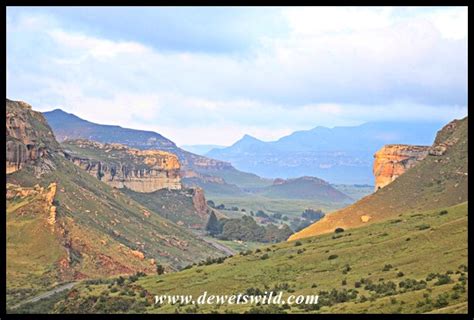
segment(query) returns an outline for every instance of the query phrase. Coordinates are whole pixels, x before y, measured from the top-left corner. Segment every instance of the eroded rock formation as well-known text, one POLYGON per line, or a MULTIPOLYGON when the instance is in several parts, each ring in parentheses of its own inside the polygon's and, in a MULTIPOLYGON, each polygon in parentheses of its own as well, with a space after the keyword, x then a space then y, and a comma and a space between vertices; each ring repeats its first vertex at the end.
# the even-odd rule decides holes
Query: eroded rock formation
POLYGON ((141 150, 135 149, 119 144, 104 144, 80 139, 82 140, 66 141, 65 145, 67 149, 67 158, 75 164, 100 180, 116 188, 127 188, 137 192, 152 192, 162 189, 181 189, 180 174, 180 164, 176 155, 164 151, 154 150, 141 150))
POLYGON ((418 162, 426 157, 430 149, 428 146, 419 146, 396 144, 386 145, 374 154, 374 159, 373 171, 375 179, 375 190, 382 188, 393 181, 407 170, 412 167, 418 162))
POLYGON ((56 194, 57 188, 56 182, 51 182, 46 189, 36 184, 33 188, 27 187, 23 187, 15 184, 7 183, 6 196, 7 200, 11 200, 15 198, 21 199, 29 197, 34 197, 38 204, 38 208, 39 207, 43 209, 39 211, 45 210, 43 211, 47 213, 47 222, 51 227, 53 232, 56 221, 56 207, 53 202, 56 194))
POLYGON ((6 173, 9 174, 19 170, 24 166, 46 156, 49 150, 57 149, 58 145, 46 121, 41 113, 33 111, 27 103, 20 101, 13 101, 6 99, 6 173))

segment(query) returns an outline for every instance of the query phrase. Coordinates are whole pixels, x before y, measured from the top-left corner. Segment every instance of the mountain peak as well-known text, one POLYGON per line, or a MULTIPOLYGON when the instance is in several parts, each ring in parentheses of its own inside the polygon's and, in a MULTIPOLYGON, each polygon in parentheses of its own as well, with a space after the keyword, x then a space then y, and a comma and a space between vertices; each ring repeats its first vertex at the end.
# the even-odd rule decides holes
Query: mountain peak
POLYGON ((248 140, 251 141, 262 141, 248 134, 244 134, 244 136, 239 140, 242 141, 248 140))

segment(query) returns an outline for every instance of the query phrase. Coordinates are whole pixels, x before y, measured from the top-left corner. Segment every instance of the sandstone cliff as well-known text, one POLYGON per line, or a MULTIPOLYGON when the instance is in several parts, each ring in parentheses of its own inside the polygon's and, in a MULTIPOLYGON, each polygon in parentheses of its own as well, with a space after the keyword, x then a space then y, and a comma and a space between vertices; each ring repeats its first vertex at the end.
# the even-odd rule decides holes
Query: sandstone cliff
POLYGON ((56 141, 52 132, 42 114, 32 110, 30 105, 21 101, 13 101, 6 99, 6 173, 9 174, 19 170, 27 164, 37 162, 37 160, 46 158, 49 151, 57 149, 59 145, 56 141))
POLYGON ((467 201, 468 179, 468 152, 467 148, 468 142, 467 133, 468 121, 467 117, 461 120, 454 120, 439 130, 432 147, 422 149, 425 154, 424 159, 386 186, 367 196, 349 206, 335 212, 328 214, 322 219, 308 227, 292 235, 289 240, 293 240, 333 232, 337 228, 345 229, 358 227, 363 225, 400 217, 415 212, 452 206, 467 201))
POLYGON ((429 146, 419 146, 396 144, 386 145, 374 154, 373 172, 375 179, 375 190, 382 188, 393 181, 407 170, 417 164, 421 160, 425 158, 429 150, 429 146))
POLYGON ((127 188, 137 192, 152 192, 162 189, 181 189, 180 174, 180 164, 177 157, 173 154, 164 151, 154 150, 141 150, 135 149, 119 144, 105 144, 81 139, 64 142, 68 159, 72 162, 100 180, 116 188, 127 188))

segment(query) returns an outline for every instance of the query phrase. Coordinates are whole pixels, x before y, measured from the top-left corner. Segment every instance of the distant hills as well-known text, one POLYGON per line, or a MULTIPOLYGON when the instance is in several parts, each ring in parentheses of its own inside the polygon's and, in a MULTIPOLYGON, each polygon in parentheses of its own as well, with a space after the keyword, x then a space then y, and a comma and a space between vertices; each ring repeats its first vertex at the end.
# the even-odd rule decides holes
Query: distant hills
MULTIPOLYGON (((154 149, 166 151, 177 155, 181 164, 181 175, 183 184, 190 187, 201 187, 209 194, 221 196, 242 197, 249 196, 248 192, 270 198, 295 199, 308 199, 323 202, 346 204, 352 199, 319 178, 306 178, 289 180, 281 185, 274 185, 274 179, 262 178, 255 174, 237 170, 231 163, 195 154, 179 148, 176 144, 158 133, 93 123, 59 109, 43 113, 58 140, 63 142, 64 147, 72 148, 75 143, 67 142, 76 139, 86 139, 107 144, 116 143, 143 150, 154 149)), ((247 135, 233 147, 237 152, 257 152, 271 148, 268 144, 247 135)), ((297 153, 294 159, 288 159, 290 165, 299 158, 297 153)), ((84 148, 79 151, 84 152, 84 148)))
POLYGON ((338 127, 331 128, 319 127, 309 130, 295 132, 276 141, 265 142, 251 136, 246 135, 230 147, 210 150, 206 155, 213 158, 229 162, 239 170, 251 172, 263 177, 274 178, 293 178, 301 176, 315 176, 332 183, 355 184, 374 184, 372 173, 373 154, 385 144, 397 143, 423 145, 431 144, 439 127, 443 125, 442 123, 374 122, 358 126, 338 127))
POLYGON ((446 125, 438 132, 435 140, 426 158, 422 160, 391 183, 372 194, 341 210, 334 212, 312 225, 291 236, 291 240, 332 232, 337 228, 351 228, 374 222, 400 217, 401 214, 451 206, 467 201, 468 192, 468 117, 461 120, 455 120, 446 125))
POLYGON ((205 154, 213 149, 216 149, 225 148, 225 146, 217 145, 212 145, 204 144, 202 145, 182 145, 181 148, 187 151, 200 155, 205 155, 205 154))
POLYGON ((203 185, 207 185, 211 184, 214 189, 224 188, 229 188, 228 184, 243 187, 256 184, 259 185, 267 183, 257 175, 240 171, 234 168, 230 163, 213 159, 189 152, 178 147, 175 143, 156 132, 124 128, 119 126, 99 124, 82 119, 73 114, 65 112, 59 108, 55 110, 43 113, 59 142, 72 139, 86 139, 103 143, 117 143, 126 145, 130 147, 144 150, 151 149, 166 151, 177 155, 181 164, 183 178, 192 178, 199 181, 203 185), (215 182, 215 177, 226 180, 219 183, 215 182))
POLYGON ((339 203, 351 203, 352 199, 347 195, 338 190, 325 181, 314 177, 306 177, 308 176, 294 179, 282 180, 284 179, 276 179, 272 185, 260 189, 255 193, 271 198, 303 199, 315 200, 339 203))

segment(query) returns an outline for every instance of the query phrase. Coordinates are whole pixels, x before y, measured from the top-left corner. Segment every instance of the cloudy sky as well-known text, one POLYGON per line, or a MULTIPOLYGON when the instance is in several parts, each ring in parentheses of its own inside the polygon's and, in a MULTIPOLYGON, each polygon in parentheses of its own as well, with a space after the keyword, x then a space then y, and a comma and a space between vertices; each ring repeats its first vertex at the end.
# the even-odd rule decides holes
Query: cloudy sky
POLYGON ((264 140, 273 140, 297 130, 308 129, 318 126, 354 125, 376 120, 447 121, 467 115, 467 8, 459 7, 427 8, 335 8, 329 7, 213 8, 99 8, 49 8, 7 7, 7 98, 29 102, 36 110, 44 111, 59 108, 91 121, 157 131, 179 144, 231 144, 247 133, 264 140))

